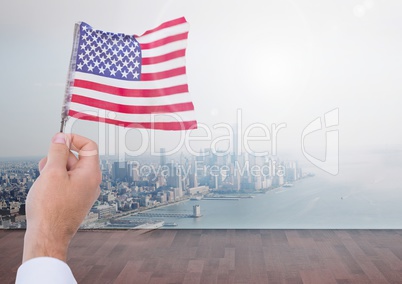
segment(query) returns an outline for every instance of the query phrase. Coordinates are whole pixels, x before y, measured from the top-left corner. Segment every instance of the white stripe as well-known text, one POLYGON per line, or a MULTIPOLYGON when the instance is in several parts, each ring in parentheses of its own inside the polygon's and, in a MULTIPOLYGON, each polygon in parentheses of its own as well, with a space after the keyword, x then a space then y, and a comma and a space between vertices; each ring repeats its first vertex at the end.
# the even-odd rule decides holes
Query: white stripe
POLYGON ((182 75, 164 79, 160 80, 150 81, 128 81, 110 78, 76 71, 74 79, 79 79, 98 83, 120 88, 131 89, 157 89, 170 87, 187 84, 187 79, 186 75, 182 75))
POLYGON ((195 120, 195 115, 194 111, 188 111, 171 113, 161 114, 157 113, 153 114, 128 114, 108 111, 104 111, 101 109, 80 104, 71 102, 70 105, 70 110, 88 114, 98 116, 102 118, 111 118, 115 120, 123 121, 128 122, 139 122, 137 123, 146 122, 167 122, 190 121, 195 120))
POLYGON ((177 68, 185 66, 186 62, 185 57, 180 57, 182 58, 179 58, 164 62, 156 64, 150 65, 143 65, 142 68, 142 73, 149 73, 160 72, 177 68))
POLYGON ((189 93, 185 93, 166 96, 148 98, 140 97, 126 97, 114 95, 107 94, 102 92, 94 91, 88 89, 73 87, 72 90, 72 94, 75 94, 93 99, 105 101, 112 103, 126 105, 149 106, 169 105, 174 104, 182 103, 191 102, 191 98, 189 93))
POLYGON ((141 50, 143 58, 154 57, 161 55, 165 55, 165 54, 179 50, 186 49, 187 45, 187 40, 179 40, 181 41, 177 41, 164 45, 154 48, 145 50, 141 50))
POLYGON ((143 36, 137 37, 136 38, 137 41, 142 44, 143 43, 150 43, 173 35, 180 34, 184 33, 189 31, 189 25, 188 23, 184 23, 178 25, 163 29, 143 36))

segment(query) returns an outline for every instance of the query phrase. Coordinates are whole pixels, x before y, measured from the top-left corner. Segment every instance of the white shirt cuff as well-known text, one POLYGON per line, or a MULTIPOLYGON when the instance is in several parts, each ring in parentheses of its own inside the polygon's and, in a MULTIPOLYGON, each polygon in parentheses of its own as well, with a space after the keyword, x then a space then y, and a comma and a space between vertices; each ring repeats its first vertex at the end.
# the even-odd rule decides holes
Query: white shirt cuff
POLYGON ((24 283, 34 284, 38 283, 45 284, 49 283, 68 284, 75 284, 77 283, 73 275, 71 270, 68 265, 64 262, 58 259, 49 257, 37 257, 29 260, 23 263, 19 268, 17 272, 16 280, 16 284, 26 284, 24 283))

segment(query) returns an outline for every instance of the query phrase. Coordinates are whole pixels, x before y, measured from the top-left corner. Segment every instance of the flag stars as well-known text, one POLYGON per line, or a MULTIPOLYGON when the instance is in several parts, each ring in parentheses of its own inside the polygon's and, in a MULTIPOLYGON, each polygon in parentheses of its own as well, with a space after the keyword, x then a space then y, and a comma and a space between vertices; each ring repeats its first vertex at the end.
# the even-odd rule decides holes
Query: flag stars
POLYGON ((113 69, 110 69, 110 75, 112 76, 116 76, 116 74, 117 70, 113 69))
POLYGON ((133 36, 121 34, 117 34, 94 30, 89 25, 81 24, 81 35, 77 53, 76 70, 82 72, 91 73, 95 75, 108 76, 118 79, 131 80, 139 80, 141 76, 141 50, 138 43, 133 36))
POLYGON ((116 65, 117 71, 121 71, 123 67, 123 66, 119 64, 120 65, 116 65))

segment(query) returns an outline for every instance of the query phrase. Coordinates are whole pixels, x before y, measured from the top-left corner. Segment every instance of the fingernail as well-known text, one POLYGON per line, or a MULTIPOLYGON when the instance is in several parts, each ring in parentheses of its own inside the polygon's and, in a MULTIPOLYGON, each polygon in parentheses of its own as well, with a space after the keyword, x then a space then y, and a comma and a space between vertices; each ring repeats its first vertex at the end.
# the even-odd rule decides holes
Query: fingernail
POLYGON ((63 133, 58 133, 53 137, 52 142, 58 144, 66 144, 65 134, 63 133))

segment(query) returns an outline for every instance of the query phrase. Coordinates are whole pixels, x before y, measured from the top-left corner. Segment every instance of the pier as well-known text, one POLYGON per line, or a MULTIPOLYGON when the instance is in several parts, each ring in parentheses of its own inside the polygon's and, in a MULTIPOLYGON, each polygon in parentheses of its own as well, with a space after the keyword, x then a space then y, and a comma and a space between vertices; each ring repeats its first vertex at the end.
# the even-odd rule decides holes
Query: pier
POLYGON ((166 217, 183 218, 191 218, 196 217, 192 214, 184 213, 158 213, 146 212, 144 213, 138 213, 138 216, 145 217, 166 217))

